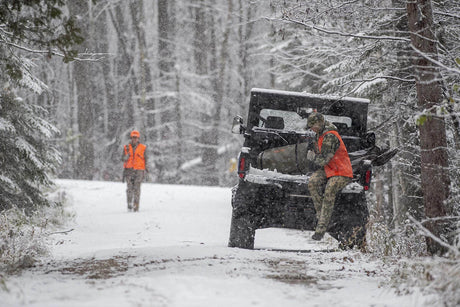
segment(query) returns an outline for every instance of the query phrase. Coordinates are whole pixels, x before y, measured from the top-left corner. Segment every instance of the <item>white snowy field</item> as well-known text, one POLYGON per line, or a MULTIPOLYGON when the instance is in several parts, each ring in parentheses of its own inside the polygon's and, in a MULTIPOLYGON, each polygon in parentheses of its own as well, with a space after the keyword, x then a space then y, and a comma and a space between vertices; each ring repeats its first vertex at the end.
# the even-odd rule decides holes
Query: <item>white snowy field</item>
POLYGON ((393 267, 358 251, 338 251, 336 242, 330 237, 320 243, 310 240, 312 232, 277 229, 258 230, 256 234, 256 250, 246 250, 227 247, 231 215, 230 188, 222 188, 143 184, 140 209, 137 213, 127 212, 125 202, 125 185, 121 183, 59 180, 58 184, 66 193, 69 200, 69 210, 75 214, 75 219, 58 233, 50 235, 51 255, 43 259, 37 266, 18 275, 9 277, 5 285, 7 291, 0 289, 0 306, 207 306, 232 307, 259 306, 263 307, 318 306, 423 306, 428 299, 415 290, 412 294, 399 295, 387 284, 393 267))

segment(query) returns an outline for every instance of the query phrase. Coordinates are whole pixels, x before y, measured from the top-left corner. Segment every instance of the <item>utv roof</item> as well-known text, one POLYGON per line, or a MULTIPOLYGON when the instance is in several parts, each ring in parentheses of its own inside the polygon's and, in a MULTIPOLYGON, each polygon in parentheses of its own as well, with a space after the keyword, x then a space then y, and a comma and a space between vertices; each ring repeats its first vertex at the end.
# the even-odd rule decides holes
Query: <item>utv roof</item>
POLYGON ((366 133, 367 123, 368 108, 370 101, 369 99, 350 97, 344 97, 329 95, 314 94, 303 92, 295 92, 270 89, 252 88, 251 93, 250 106, 248 122, 248 127, 257 126, 259 120, 257 116, 261 110, 267 108, 280 110, 297 111, 301 108, 310 108, 327 115, 344 116, 348 117, 352 119, 352 135, 362 135, 366 133))
POLYGON ((368 104, 370 103, 370 99, 352 97, 327 95, 319 94, 314 94, 305 92, 301 92, 287 91, 270 89, 256 88, 251 88, 251 94, 255 94, 259 93, 262 94, 282 96, 282 95, 291 96, 299 96, 314 99, 326 100, 335 101, 347 101, 368 104))

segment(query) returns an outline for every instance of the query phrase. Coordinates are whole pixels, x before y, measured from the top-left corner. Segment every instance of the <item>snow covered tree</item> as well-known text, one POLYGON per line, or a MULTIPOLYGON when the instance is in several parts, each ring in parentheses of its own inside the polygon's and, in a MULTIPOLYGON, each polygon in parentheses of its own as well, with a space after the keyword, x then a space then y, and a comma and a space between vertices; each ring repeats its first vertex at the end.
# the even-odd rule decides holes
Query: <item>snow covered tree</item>
POLYGON ((29 1, 21 0, 15 1, 2 1, 0 4, 0 48, 2 48, 0 63, 0 68, 10 79, 22 85, 26 85, 37 90, 42 85, 31 73, 30 67, 31 63, 23 54, 30 55, 41 55, 46 57, 59 56, 66 62, 73 60, 77 54, 77 51, 73 49, 73 45, 81 43, 83 39, 80 35, 80 31, 75 25, 75 19, 66 16, 64 12, 65 4, 65 0, 48 0, 50 1, 36 0, 29 1))
POLYGON ((235 175, 229 173, 229 160, 238 153, 235 138, 225 126, 235 114, 244 114, 250 87, 264 87, 268 78, 263 73, 267 60, 258 53, 265 33, 258 16, 259 8, 266 4, 262 1, 246 3, 240 0, 198 0, 189 2, 171 1, 128 1, 91 0, 67 2, 69 14, 76 14, 75 22, 82 30, 81 35, 88 38, 79 52, 91 51, 102 54, 100 61, 88 63, 80 62, 65 67, 53 58, 40 66, 40 77, 53 86, 50 91, 36 99, 36 103, 50 110, 50 118, 63 133, 56 142, 65 155, 63 167, 59 169, 59 176, 115 180, 121 179, 120 149, 128 140, 129 131, 135 128, 141 130, 142 140, 148 146, 152 171, 149 179, 159 182, 186 183, 200 184, 206 180, 210 184, 227 184, 236 180, 235 175), (181 165, 198 157, 207 161, 184 171, 181 165), (85 144, 99 143, 94 149, 84 150, 85 144), (202 154, 215 153, 207 160, 202 154))
POLYGON ((43 119, 46 115, 44 109, 29 102, 17 96, 8 88, 3 88, 0 97, 0 171, 0 210, 16 207, 24 208, 30 210, 35 206, 46 205, 48 201, 43 194, 43 188, 52 185, 48 174, 53 171, 60 160, 60 154, 54 147, 50 146, 49 140, 57 131, 55 127, 43 119))
POLYGON ((36 206, 48 204, 43 192, 44 188, 50 186, 51 182, 48 174, 55 169, 55 165, 60 159, 59 154, 55 148, 50 145, 50 138, 57 132, 56 128, 44 119, 47 115, 45 110, 32 102, 32 95, 27 95, 26 90, 37 94, 47 89, 46 85, 36 77, 33 71, 38 61, 59 55, 65 62, 71 61, 77 54, 72 47, 83 40, 75 26, 74 20, 65 15, 64 10, 65 1, 61 0, 40 1, 19 1, 1 1, 0 6, 0 155, 0 211, 14 206, 31 210, 36 206), (20 90, 29 98, 24 99, 17 96, 20 90))
MULTIPOLYGON (((438 58, 437 43, 433 21, 433 12, 430 0, 415 0, 407 3, 408 22, 411 35, 412 47, 414 51, 414 60, 418 105, 423 112, 419 119, 421 155, 421 178, 424 197, 425 213, 427 218, 441 218, 450 214, 451 210, 446 205, 449 196, 450 180, 446 130, 444 118, 437 109, 443 105, 442 80, 438 66, 438 58)), ((445 237, 448 224, 444 221, 431 220, 427 222, 427 227, 436 237, 445 237)), ((434 254, 443 250, 442 246, 430 237, 427 237, 428 251, 434 254)))

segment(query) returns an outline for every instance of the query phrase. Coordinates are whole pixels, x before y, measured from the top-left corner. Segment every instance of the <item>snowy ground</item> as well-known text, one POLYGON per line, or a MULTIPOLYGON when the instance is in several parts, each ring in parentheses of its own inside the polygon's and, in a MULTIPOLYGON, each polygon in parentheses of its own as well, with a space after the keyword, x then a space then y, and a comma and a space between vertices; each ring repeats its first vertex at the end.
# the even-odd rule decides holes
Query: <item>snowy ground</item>
POLYGON ((65 190, 70 201, 70 210, 75 213, 75 220, 62 231, 74 229, 70 232, 51 235, 51 256, 35 267, 7 280, 6 287, 8 291, 0 291, 0 306, 220 306, 259 306, 263 307, 320 306, 422 306, 427 299, 418 293, 399 295, 387 284, 392 267, 357 251, 338 251, 336 242, 328 236, 325 242, 318 243, 310 240, 311 232, 276 229, 258 230, 256 234, 256 250, 226 248, 231 214, 230 189, 203 187, 143 184, 140 213, 127 213, 125 206, 125 186, 121 183, 74 181, 61 180, 57 183, 65 190))

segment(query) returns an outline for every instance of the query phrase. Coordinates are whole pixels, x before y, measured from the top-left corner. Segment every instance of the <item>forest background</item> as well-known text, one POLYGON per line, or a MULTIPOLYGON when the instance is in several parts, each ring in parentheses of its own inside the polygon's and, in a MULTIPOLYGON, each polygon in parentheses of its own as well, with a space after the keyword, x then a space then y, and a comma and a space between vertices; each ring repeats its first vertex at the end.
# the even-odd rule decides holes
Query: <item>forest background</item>
POLYGON ((0 110, 2 209, 17 206, 27 208, 47 201, 42 194, 42 185, 49 185, 53 177, 93 180, 122 180, 121 147, 128 143, 130 130, 136 129, 141 132, 141 141, 147 145, 149 158, 149 181, 160 183, 231 186, 238 182, 233 167, 243 139, 230 133, 233 115, 246 115, 250 89, 255 87, 369 98, 371 102, 368 128, 376 133, 378 145, 399 148, 399 154, 388 164, 375 172, 370 202, 373 228, 375 237, 387 234, 374 248, 409 253, 426 248, 424 241, 414 239, 418 232, 409 226, 428 217, 448 216, 448 223, 443 222, 437 231, 428 226, 442 240, 436 241, 448 249, 459 239, 458 227, 460 158, 459 92, 460 76, 460 4, 456 1, 398 1, 335 0, 291 1, 194 0, 123 1, 119 0, 37 1, 4 1, 1 5, 0 39, 2 102, 0 110), (392 245, 387 242, 397 229, 405 240, 392 245), (425 206, 427 195, 433 195, 434 213, 425 206), (19 27, 33 21, 22 33, 19 27), (47 17, 46 22, 39 18, 39 13, 47 17))

